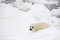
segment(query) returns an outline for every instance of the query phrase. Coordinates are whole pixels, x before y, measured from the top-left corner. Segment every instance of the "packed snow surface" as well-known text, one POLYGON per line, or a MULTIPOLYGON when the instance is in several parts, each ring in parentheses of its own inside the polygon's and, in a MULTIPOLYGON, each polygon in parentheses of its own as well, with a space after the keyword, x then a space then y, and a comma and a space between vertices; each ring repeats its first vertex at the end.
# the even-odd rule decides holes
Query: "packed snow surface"
MULTIPOLYGON (((44 7, 43 5, 41 5, 39 6, 37 5, 38 6, 34 5, 34 7, 32 7, 32 9, 29 11, 28 12, 24 12, 19 10, 15 8, 5 4, 0 4, 0 40, 60 40, 60 30, 53 26, 49 27, 48 29, 43 29, 43 30, 40 30, 37 32, 34 33, 34 32, 29 31, 29 25, 40 20, 40 19, 42 19, 42 18, 45 20, 45 18, 46 18, 51 15, 50 14, 48 14, 50 12, 48 11, 49 10, 44 7), (43 15, 43 16, 41 16, 42 18, 39 17, 40 14, 41 13, 41 15, 43 15), (40 6, 42 7, 39 9, 40 6), (36 8, 35 10, 34 7, 36 8), (45 10, 43 11, 43 10, 45 10), (32 13, 34 13, 32 14, 32 13), (42 13, 44 13, 42 14, 42 13), (44 18, 44 17, 46 17, 44 18), (42 8, 43 7, 43 8, 42 8), (44 9, 45 8, 45 9, 44 9), (37 9, 38 9, 38 10, 37 9), (36 13, 37 13, 37 14, 36 13), (47 14, 47 15, 46 14, 47 14)), ((58 27, 58 26, 57 27, 58 27)))

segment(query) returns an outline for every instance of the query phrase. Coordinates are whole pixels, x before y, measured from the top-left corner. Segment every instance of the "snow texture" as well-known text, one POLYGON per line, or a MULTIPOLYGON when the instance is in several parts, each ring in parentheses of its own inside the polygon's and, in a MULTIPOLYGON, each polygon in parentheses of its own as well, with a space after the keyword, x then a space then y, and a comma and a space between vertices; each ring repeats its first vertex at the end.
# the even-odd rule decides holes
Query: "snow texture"
MULTIPOLYGON (((50 18, 50 14, 47 13, 51 13, 47 10, 47 8, 45 8, 43 5, 34 5, 31 10, 27 12, 24 12, 16 9, 16 8, 10 6, 2 3, 0 3, 0 40, 60 40, 60 30, 55 27, 53 25, 47 29, 44 29, 34 33, 33 32, 29 31, 29 25, 35 22, 36 22, 43 18, 45 20, 45 18, 47 18, 46 20, 49 18, 50 18), (39 14, 42 18, 39 17, 39 14), (42 7, 39 9, 39 7, 42 7), (40 13, 42 14, 40 15, 40 13), (41 15, 43 15, 42 17, 41 15), (38 18, 38 20, 36 18, 38 18), (38 7, 37 7, 38 6, 38 7), (35 9, 36 8, 36 9, 35 9), (37 10, 38 9, 38 10, 37 10), (46 16, 46 17, 45 16, 46 16), (45 18, 44 18, 45 17, 45 18), (48 18, 47 18, 48 17, 48 18)), ((55 20, 58 21, 58 20, 55 20)), ((58 27, 58 26, 57 27, 58 27)))
POLYGON ((58 9, 60 7, 59 4, 60 6, 60 1, 58 0, 57 1, 53 0, 0 0, 1 3, 4 3, 14 7, 20 10, 25 11, 29 11, 30 10, 32 5, 37 4, 43 4, 50 10, 48 11, 52 11, 54 9, 58 9))

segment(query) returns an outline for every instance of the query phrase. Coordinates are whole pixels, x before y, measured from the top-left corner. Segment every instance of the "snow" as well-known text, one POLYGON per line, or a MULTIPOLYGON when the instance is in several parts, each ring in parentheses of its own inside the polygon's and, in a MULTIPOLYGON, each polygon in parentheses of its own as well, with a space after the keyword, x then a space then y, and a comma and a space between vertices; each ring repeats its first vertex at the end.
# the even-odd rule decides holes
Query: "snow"
POLYGON ((55 9, 51 11, 52 15, 60 15, 60 10, 59 12, 60 8, 59 6, 59 9, 55 9))
MULTIPOLYGON (((44 30, 40 30, 41 31, 35 32, 34 34, 33 32, 29 31, 29 25, 40 20, 40 18, 38 14, 40 13, 40 11, 43 11, 44 10, 44 12, 41 12, 42 15, 44 14, 45 15, 47 14, 47 15, 50 15, 50 14, 48 14, 49 12, 42 4, 39 12, 39 10, 37 11, 37 9, 39 9, 37 6, 39 5, 32 7, 33 9, 28 12, 24 12, 16 9, 16 8, 10 6, 5 4, 0 4, 0 40, 60 40, 59 36, 60 37, 60 30, 57 29, 58 29, 52 26, 47 29, 44 29, 44 30), (36 10, 34 9, 34 7, 36 8, 36 10), (36 17, 39 19, 37 20, 36 17), (33 14, 30 14, 30 13, 33 13, 33 14), (46 14, 44 14, 45 12, 46 14), (37 17, 36 15, 38 15, 37 17), (37 14, 34 13, 37 13, 37 14), (43 7, 43 8, 42 7, 43 7), (32 12, 33 11, 33 12, 32 12), (36 12, 35 11, 36 11, 36 12), (38 12, 38 13, 37 12, 38 12), (43 13, 43 14, 42 14, 43 13)), ((45 16, 43 18, 45 20, 44 18, 45 16)), ((40 6, 39 6, 40 7, 40 6)), ((42 17, 42 16, 41 17, 42 17)))
POLYGON ((29 12, 35 19, 39 21, 40 20, 49 20, 49 18, 51 15, 48 9, 42 4, 37 4, 33 5, 33 6, 29 12), (37 17, 37 15, 38 15, 38 16, 37 17))

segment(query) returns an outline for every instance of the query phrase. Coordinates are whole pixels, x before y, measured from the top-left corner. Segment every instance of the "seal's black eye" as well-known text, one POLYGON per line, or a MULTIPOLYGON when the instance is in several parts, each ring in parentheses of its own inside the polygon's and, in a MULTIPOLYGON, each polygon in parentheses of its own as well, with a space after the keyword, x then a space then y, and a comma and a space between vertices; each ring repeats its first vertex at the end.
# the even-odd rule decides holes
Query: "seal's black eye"
POLYGON ((33 29, 28 29, 31 30, 33 29))
POLYGON ((32 28, 34 28, 33 26, 32 28))

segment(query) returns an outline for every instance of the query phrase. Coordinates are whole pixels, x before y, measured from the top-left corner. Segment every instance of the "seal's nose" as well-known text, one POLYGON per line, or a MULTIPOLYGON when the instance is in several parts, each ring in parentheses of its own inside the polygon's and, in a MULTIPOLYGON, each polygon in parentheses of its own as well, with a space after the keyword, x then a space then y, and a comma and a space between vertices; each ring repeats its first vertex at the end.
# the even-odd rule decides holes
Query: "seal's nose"
POLYGON ((31 30, 33 29, 28 29, 31 30))

